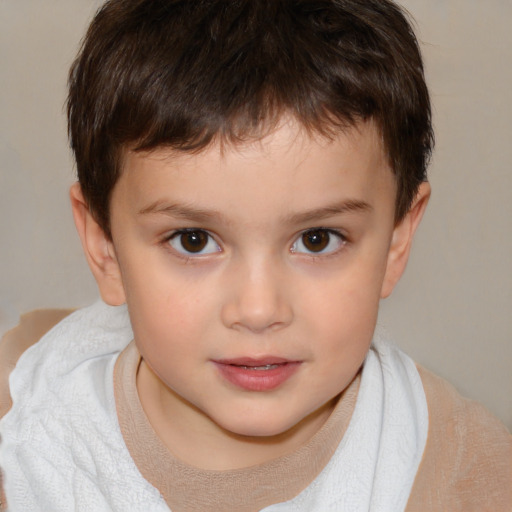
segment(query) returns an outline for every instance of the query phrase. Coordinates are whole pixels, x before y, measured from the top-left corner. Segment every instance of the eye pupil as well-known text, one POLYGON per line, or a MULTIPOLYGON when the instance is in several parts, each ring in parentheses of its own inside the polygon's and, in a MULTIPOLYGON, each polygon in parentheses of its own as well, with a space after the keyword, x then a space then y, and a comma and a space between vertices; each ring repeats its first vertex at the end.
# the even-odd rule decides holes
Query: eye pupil
POLYGON ((302 235, 302 240, 305 247, 309 250, 313 252, 319 252, 323 250, 328 246, 330 238, 327 231, 316 230, 318 231, 311 231, 307 232, 302 235))
POLYGON ((181 234, 180 240, 181 244, 185 250, 192 253, 196 253, 202 251, 206 246, 208 242, 208 237, 206 233, 201 231, 192 231, 185 233, 181 234))

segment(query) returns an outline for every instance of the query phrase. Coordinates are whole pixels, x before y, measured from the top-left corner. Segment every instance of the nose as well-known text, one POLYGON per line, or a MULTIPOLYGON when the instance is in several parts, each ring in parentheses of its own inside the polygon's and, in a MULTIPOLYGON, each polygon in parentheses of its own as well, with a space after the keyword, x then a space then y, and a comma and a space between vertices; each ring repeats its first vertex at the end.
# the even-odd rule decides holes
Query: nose
POLYGON ((232 273, 232 277, 222 309, 222 321, 226 327, 240 331, 245 330, 255 333, 259 333, 281 329, 289 325, 293 318, 293 310, 291 301, 287 299, 288 295, 285 278, 278 266, 269 262, 242 265, 232 273))

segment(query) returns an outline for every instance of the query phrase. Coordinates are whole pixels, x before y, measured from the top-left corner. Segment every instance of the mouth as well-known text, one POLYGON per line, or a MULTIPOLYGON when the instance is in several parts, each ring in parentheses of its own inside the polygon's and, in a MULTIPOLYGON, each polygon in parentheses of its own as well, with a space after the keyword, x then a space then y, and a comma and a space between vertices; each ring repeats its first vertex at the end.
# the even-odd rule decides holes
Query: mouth
POLYGON ((267 365, 258 366, 238 365, 234 365, 232 366, 237 366, 243 369, 249 370, 250 369, 260 371, 268 370, 276 368, 280 367, 279 366, 279 364, 265 364, 267 365))
POLYGON ((265 357, 257 359, 248 358, 226 359, 213 361, 219 372, 222 378, 237 387, 247 391, 270 391, 282 385, 300 368, 301 362, 274 357, 265 357))

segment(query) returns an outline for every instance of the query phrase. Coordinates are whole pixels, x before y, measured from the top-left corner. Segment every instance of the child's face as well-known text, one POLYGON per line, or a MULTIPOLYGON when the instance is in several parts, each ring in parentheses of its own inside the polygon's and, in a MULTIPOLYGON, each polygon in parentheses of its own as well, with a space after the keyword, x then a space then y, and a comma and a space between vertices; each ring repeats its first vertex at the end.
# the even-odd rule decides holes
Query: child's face
POLYGON ((137 345, 145 363, 159 379, 161 407, 173 422, 179 417, 190 425, 209 424, 243 436, 270 436, 284 432, 315 412, 329 414, 333 398, 351 382, 368 352, 376 321, 379 299, 390 292, 405 263, 397 270, 402 241, 409 237, 409 228, 394 227, 395 182, 382 150, 378 132, 371 123, 351 129, 331 142, 308 137, 291 122, 261 141, 238 148, 213 146, 198 154, 173 153, 164 149, 144 154, 128 153, 111 201, 112 252, 122 280, 122 295, 126 297, 137 345))

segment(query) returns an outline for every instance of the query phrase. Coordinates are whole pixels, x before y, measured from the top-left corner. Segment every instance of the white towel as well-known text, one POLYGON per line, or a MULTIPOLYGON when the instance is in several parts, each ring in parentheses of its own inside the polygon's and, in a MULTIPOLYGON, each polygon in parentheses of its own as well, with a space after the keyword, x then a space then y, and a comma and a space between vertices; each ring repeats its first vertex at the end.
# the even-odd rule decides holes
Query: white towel
MULTIPOLYGON (((113 369, 117 356, 133 337, 125 307, 113 308, 99 302, 68 317, 22 355, 10 378, 13 408, 0 422, 0 462, 5 474, 5 489, 10 512, 163 512, 169 510, 159 492, 141 477, 124 443, 116 415, 113 387, 113 369)), ((413 361, 387 342, 376 338, 365 361, 358 398, 350 425, 333 458, 311 485, 292 500, 264 508, 268 512, 386 511, 399 512, 404 510, 425 445, 428 427, 427 405, 420 378, 413 361)))

